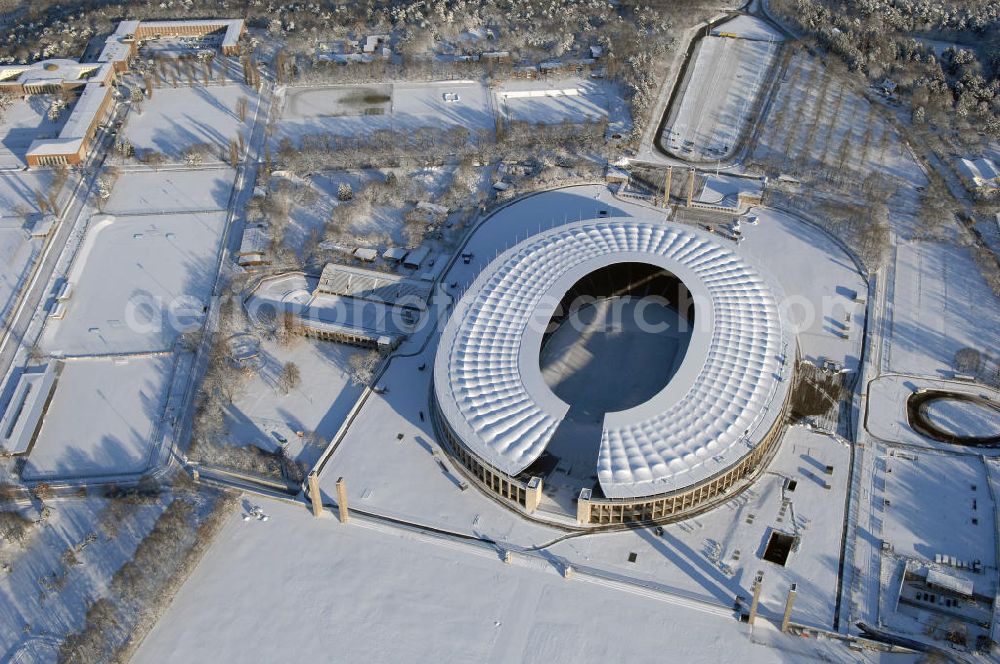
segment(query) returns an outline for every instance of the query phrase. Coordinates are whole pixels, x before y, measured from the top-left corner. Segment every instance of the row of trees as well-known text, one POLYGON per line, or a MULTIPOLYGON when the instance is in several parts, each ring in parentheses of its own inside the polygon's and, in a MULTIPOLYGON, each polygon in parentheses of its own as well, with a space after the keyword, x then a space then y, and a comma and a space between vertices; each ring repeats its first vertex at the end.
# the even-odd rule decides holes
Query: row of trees
POLYGON ((981 2, 916 2, 908 0, 773 0, 771 7, 810 38, 814 45, 841 58, 851 70, 860 71, 875 83, 889 78, 897 86, 895 91, 910 100, 914 123, 932 122, 961 129, 973 137, 980 129, 1000 138, 1000 2, 993 0, 981 2))
POLYGON ((167 606, 175 591, 185 579, 237 502, 236 494, 200 491, 199 496, 175 486, 178 495, 161 514, 151 530, 139 543, 131 559, 118 569, 108 584, 107 593, 88 605, 83 628, 65 638, 59 649, 59 661, 71 664, 107 661, 127 661, 130 652, 154 624, 160 612, 167 606), (208 510, 203 506, 208 497, 208 510))

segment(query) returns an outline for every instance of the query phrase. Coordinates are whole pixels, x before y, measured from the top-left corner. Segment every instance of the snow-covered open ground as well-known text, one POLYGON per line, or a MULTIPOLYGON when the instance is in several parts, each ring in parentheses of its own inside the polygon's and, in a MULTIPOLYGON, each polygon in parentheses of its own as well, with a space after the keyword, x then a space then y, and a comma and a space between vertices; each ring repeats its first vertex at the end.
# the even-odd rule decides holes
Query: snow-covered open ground
POLYGON ((152 170, 130 170, 122 174, 116 182, 110 197, 103 207, 106 213, 118 215, 137 215, 158 212, 165 213, 198 212, 212 210, 225 210, 228 206, 234 178, 234 171, 228 167, 212 169, 156 171, 152 170))
MULTIPOLYGON (((720 31, 726 31, 723 23, 713 35, 704 37, 698 42, 685 74, 680 94, 673 100, 661 139, 661 145, 675 155, 688 159, 705 161, 723 158, 736 148, 737 140, 751 117, 755 102, 770 83, 768 74, 780 51, 782 36, 775 31, 768 40, 714 36, 720 31)), ((754 21, 760 24, 758 31, 770 31, 768 26, 757 19, 742 17, 745 22, 754 21)))
POLYGON ((260 343, 259 367, 251 378, 242 385, 226 412, 226 429, 229 442, 236 445, 255 445, 266 450, 275 450, 279 445, 275 432, 288 441, 287 453, 293 458, 311 465, 334 434, 361 393, 361 387, 351 383, 347 362, 350 356, 361 351, 351 346, 298 337, 294 337, 286 347, 267 340, 260 343), (301 380, 299 385, 287 393, 280 388, 279 377, 285 362, 293 362, 300 368, 301 380), (322 440, 318 445, 307 445, 296 435, 299 431, 316 433, 322 440))
POLYGON ((884 496, 890 504, 880 506, 876 499, 874 509, 881 514, 883 524, 882 538, 892 543, 895 553, 929 562, 935 562, 935 554, 945 554, 967 562, 979 560, 996 574, 996 554, 994 544, 995 520, 984 462, 976 455, 956 455, 923 451, 910 455, 898 451, 892 456, 886 457, 878 475, 884 483, 884 496))
POLYGON ((988 357, 995 357, 997 352, 997 332, 1000 328, 1000 301, 985 282, 973 260, 969 249, 948 243, 925 241, 903 241, 898 243, 888 345, 890 369, 901 373, 947 378, 955 372, 955 353, 964 348, 974 348, 988 357))
POLYGON ((288 659, 291 648, 299 659, 359 661, 560 662, 603 661, 659 662, 667 655, 689 663, 719 662, 719 656, 748 663, 823 660, 835 662, 898 661, 863 652, 852 652, 834 642, 777 635, 765 620, 758 624, 751 639, 747 626, 731 618, 730 610, 701 609, 663 594, 577 575, 567 580, 545 559, 514 557, 514 563, 505 566, 495 549, 449 541, 357 520, 342 526, 329 517, 314 521, 304 507, 265 502, 269 522, 243 522, 237 514, 224 526, 215 544, 139 648, 133 662, 162 664, 197 660, 274 661, 288 659))
POLYGON ((978 403, 953 399, 942 399, 927 403, 924 414, 930 422, 942 430, 956 436, 989 437, 1000 436, 1000 412, 978 403))
POLYGON ((123 358, 70 360, 65 363, 43 423, 22 475, 30 479, 93 476, 139 473, 148 467, 152 445, 163 413, 167 390, 174 364, 173 355, 154 355, 123 358))
POLYGON ((201 323, 209 289, 213 283, 217 254, 225 222, 226 212, 208 212, 94 217, 67 279, 73 286, 73 294, 66 304, 65 318, 49 320, 43 332, 41 344, 46 351, 67 354, 122 353, 169 349, 180 333, 201 323))
POLYGON ((473 132, 477 129, 494 129, 494 121, 489 101, 489 91, 482 83, 473 81, 438 81, 425 83, 395 83, 376 86, 342 86, 298 88, 290 87, 284 89, 284 106, 277 126, 276 139, 289 138, 294 142, 305 134, 362 135, 380 129, 389 129, 400 131, 422 127, 462 126, 473 132), (458 94, 458 101, 445 101, 445 94, 458 94), (353 99, 355 94, 359 95, 360 102, 345 104, 345 99, 353 99), (375 108, 374 114, 364 114, 363 108, 375 108), (382 101, 383 96, 390 96, 390 101, 382 101), (365 96, 373 101, 364 102, 365 96))
POLYGON ((183 152, 194 145, 210 144, 216 147, 217 154, 205 160, 221 161, 227 158, 230 141, 238 139, 239 134, 248 134, 256 103, 256 93, 249 87, 242 85, 225 85, 227 86, 167 87, 156 88, 153 97, 144 101, 142 113, 130 112, 123 132, 140 156, 146 150, 153 150, 165 154, 170 161, 181 161, 183 152), (247 119, 241 122, 237 114, 237 106, 240 97, 248 97, 247 119))

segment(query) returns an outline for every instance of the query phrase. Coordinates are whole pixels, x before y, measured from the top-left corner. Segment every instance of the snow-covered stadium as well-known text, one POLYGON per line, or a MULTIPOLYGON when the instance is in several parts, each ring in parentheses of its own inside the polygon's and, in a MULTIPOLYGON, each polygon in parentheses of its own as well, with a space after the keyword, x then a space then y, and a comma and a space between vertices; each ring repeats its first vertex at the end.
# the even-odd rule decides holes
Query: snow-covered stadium
POLYGON ((603 218, 567 224, 536 235, 507 250, 486 267, 460 299, 442 333, 434 368, 434 421, 449 450, 481 489, 523 511, 557 519, 571 515, 583 526, 675 520, 710 507, 749 483, 773 455, 784 419, 795 340, 784 324, 772 284, 742 257, 708 233, 684 226, 622 218, 603 218), (626 310, 649 323, 650 300, 674 318, 654 317, 654 334, 632 333, 618 321, 608 328, 595 303, 625 299, 647 303, 626 310), (604 327, 576 331, 559 338, 569 322, 585 310, 604 327), (613 332, 608 346, 586 346, 608 329, 613 332), (576 386, 566 375, 583 367, 591 370, 576 386))

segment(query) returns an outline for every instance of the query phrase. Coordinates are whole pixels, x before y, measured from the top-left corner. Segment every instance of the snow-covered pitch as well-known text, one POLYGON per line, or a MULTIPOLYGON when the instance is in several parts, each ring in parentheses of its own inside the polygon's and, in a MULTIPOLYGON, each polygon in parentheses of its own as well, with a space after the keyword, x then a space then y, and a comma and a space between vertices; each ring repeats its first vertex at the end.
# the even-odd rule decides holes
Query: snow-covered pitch
POLYGON ((727 470, 746 456, 768 432, 778 414, 787 385, 781 376, 788 353, 794 350, 770 285, 748 262, 699 230, 627 219, 600 219, 572 223, 535 236, 503 253, 476 280, 461 299, 443 333, 435 363, 434 386, 437 404, 452 433, 488 465, 514 477, 540 457, 570 407, 548 389, 537 359, 545 327, 563 294, 582 278, 600 268, 617 263, 642 262, 658 266, 682 280, 695 302, 695 327, 688 349, 674 377, 657 395, 636 407, 605 415, 597 467, 601 490, 610 498, 640 498, 688 488, 727 470))

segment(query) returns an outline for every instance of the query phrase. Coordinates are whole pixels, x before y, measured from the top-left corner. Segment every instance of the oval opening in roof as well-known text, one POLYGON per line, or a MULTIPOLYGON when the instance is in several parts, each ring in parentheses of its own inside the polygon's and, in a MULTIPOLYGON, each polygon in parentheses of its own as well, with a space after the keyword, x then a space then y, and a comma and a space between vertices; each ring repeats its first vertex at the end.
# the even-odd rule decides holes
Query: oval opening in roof
POLYGON ((545 382, 556 395, 571 407, 569 416, 600 424, 605 413, 625 410, 646 402, 662 390, 676 373, 684 358, 693 329, 695 310, 690 291, 680 279, 662 267, 646 263, 622 262, 607 265, 585 275, 564 294, 549 323, 542 340, 539 363, 545 382))

